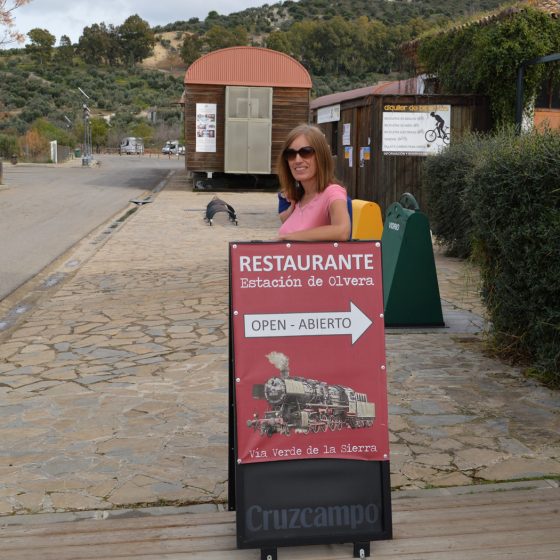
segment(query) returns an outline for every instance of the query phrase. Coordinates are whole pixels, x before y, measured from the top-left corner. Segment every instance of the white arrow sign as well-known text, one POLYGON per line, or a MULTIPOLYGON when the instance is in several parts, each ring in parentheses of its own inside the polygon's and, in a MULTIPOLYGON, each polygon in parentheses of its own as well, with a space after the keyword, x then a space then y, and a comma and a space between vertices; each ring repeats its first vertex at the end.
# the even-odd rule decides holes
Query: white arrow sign
POLYGON ((314 336, 351 335, 353 345, 373 322, 356 306, 350 301, 350 312, 332 312, 269 314, 253 314, 244 316, 245 338, 308 336, 314 336))

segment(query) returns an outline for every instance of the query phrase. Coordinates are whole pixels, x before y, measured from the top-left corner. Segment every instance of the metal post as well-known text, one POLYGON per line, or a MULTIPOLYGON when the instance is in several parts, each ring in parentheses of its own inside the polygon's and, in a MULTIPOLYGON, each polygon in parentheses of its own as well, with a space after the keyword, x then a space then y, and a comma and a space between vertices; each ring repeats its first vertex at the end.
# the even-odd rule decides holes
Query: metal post
POLYGON ((90 159, 93 160, 93 151, 92 134, 92 130, 91 121, 89 121, 89 141, 90 155, 90 159))
POLYGON ((84 103, 83 108, 83 119, 84 133, 83 148, 82 161, 82 165, 87 165, 88 161, 87 154, 87 115, 86 106, 84 103))
MULTIPOLYGON (((83 149, 84 153, 82 159, 82 165, 90 165, 92 159, 92 139, 90 119, 90 110, 84 102, 83 107, 84 129, 84 144, 83 149)), ((78 87, 78 90, 83 94, 85 98, 89 100, 90 98, 83 90, 82 88, 78 87)))
POLYGON ((524 86, 524 81, 525 63, 523 63, 518 67, 517 79, 516 102, 515 123, 516 133, 519 134, 521 133, 523 110, 524 86))
POLYGON ((84 152, 82 160, 82 165, 90 165, 92 157, 91 146, 91 134, 90 115, 90 111, 86 104, 83 104, 84 131, 84 152))
POLYGON ((84 118, 84 136, 82 154, 82 160, 84 165, 87 157, 87 140, 86 142, 87 134, 87 121, 85 117, 84 118))

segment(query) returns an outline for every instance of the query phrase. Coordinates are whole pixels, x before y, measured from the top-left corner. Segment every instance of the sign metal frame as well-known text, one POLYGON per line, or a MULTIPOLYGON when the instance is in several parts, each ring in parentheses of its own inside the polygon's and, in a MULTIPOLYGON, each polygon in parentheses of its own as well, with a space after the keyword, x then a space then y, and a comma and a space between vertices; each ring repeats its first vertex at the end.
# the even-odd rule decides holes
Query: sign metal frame
MULTIPOLYGON (((261 548, 261 558, 276 558, 276 547, 339 543, 354 543, 354 556, 369 556, 369 541, 392 539, 392 527, 390 480, 390 464, 387 453, 384 460, 372 460, 370 456, 331 457, 309 457, 304 454, 294 457, 256 459, 245 462, 241 460, 238 431, 240 425, 237 420, 246 421, 246 414, 241 413, 238 420, 237 386, 240 380, 236 371, 236 329, 244 328, 256 337, 234 308, 234 281, 238 280, 232 269, 232 249, 254 244, 265 253, 274 253, 275 245, 286 245, 286 242, 239 242, 230 244, 229 253, 229 367, 228 390, 229 394, 228 437, 228 510, 236 512, 238 548, 261 548)), ((376 243, 378 248, 377 274, 381 274, 380 242, 354 241, 335 245, 351 246, 365 250, 368 243, 376 243)), ((347 336, 350 349, 361 335, 336 331, 332 336, 347 336)), ((295 336, 293 329, 279 332, 279 338, 295 336)), ((326 243, 300 244, 308 248, 314 246, 324 249, 326 243)), ((381 278, 375 296, 382 299, 381 278)), ((275 333, 266 331, 260 336, 273 338, 275 333)), ((281 439, 282 435, 273 431, 267 435, 281 439)), ((295 377, 295 383, 304 383, 306 379, 295 377)), ((327 345, 329 336, 319 336, 327 345)), ((255 313, 256 321, 266 315, 255 313)), ((300 243, 290 243, 295 249, 300 243)), ((348 430, 349 434, 360 430, 348 430)), ((248 296, 250 289, 243 292, 248 296)), ((310 335, 318 335, 317 330, 310 335)))

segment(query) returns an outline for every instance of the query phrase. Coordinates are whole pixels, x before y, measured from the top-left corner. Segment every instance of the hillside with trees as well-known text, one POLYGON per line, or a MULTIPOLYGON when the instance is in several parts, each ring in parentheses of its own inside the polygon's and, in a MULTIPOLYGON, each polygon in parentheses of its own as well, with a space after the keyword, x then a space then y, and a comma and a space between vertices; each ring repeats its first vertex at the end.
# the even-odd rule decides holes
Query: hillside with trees
POLYGON ((61 36, 59 45, 55 46, 56 37, 47 30, 36 28, 27 33, 29 41, 25 47, 0 51, 0 155, 40 153, 51 139, 71 147, 79 145, 83 136, 83 105, 87 103, 90 113, 93 145, 99 147, 117 147, 122 136, 142 136, 147 145, 160 145, 171 137, 179 137, 182 129, 182 113, 179 101, 183 91, 182 76, 144 69, 138 64, 151 53, 155 40, 151 27, 136 14, 127 18, 120 27, 99 23, 85 28, 77 44, 73 45, 67 36, 61 36))
POLYGON ((188 65, 205 53, 221 48, 251 44, 285 52, 303 64, 313 77, 313 95, 317 96, 374 83, 381 80, 402 78, 404 68, 399 53, 399 46, 434 27, 440 27, 503 4, 500 0, 459 1, 429 0, 367 0, 331 2, 327 0, 302 0, 298 2, 287 1, 250 9, 224 16, 211 11, 203 22, 195 18, 154 28, 156 34, 166 31, 184 32, 180 52, 183 61, 188 65))
POLYGON ((287 31, 294 23, 306 20, 327 20, 337 16, 350 20, 363 16, 391 25, 403 24, 415 18, 429 19, 436 21, 442 18, 455 20, 459 18, 490 10, 507 3, 502 0, 339 0, 335 3, 328 0, 305 0, 295 1, 287 0, 248 9, 225 16, 211 10, 204 21, 194 18, 184 21, 177 21, 164 26, 157 26, 153 28, 156 33, 164 31, 187 31, 195 33, 206 33, 213 26, 220 26, 231 29, 241 27, 254 35, 267 34, 274 31, 287 31))
MULTIPOLYGON (((135 14, 117 26, 101 22, 85 27, 76 45, 64 34, 59 40, 46 29, 31 29, 26 47, 0 50, 0 155, 7 156, 27 146, 27 154, 32 137, 39 144, 55 139, 72 147, 79 144, 83 135, 83 102, 90 107, 94 146, 115 148, 121 136, 143 136, 146 146, 157 146, 170 137, 180 137, 182 115, 178 102, 183 91, 182 78, 188 65, 204 54, 217 49, 238 45, 263 46, 285 52, 302 63, 311 74, 313 82, 312 96, 316 96, 406 76, 399 55, 399 45, 417 37, 428 30, 501 4, 498 0, 449 1, 439 0, 345 0, 333 3, 326 0, 280 1, 224 16, 212 10, 202 22, 197 17, 154 28, 135 14), (154 52, 163 50, 165 61, 148 70, 146 62, 154 52), (85 99, 78 88, 87 93, 89 99, 85 99)), ((0 28, 14 34, 14 30, 1 21, 0 28)), ((12 0, 13 4, 23 4, 29 0, 12 0)))

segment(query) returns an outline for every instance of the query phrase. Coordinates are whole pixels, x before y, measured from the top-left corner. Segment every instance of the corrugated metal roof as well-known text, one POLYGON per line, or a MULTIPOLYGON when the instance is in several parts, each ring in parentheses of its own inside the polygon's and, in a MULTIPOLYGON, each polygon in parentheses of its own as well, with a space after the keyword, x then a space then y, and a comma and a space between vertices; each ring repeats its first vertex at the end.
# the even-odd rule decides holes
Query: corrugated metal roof
POLYGON ((184 81, 185 84, 213 84, 276 87, 286 87, 311 88, 312 84, 310 76, 304 67, 297 61, 284 53, 259 47, 232 47, 211 52, 195 61, 187 70, 184 81))
POLYGON ((321 107, 333 105, 349 100, 367 96, 373 94, 376 86, 369 86, 343 92, 339 92, 322 96, 311 101, 310 104, 310 109, 315 109, 321 107))
POLYGON ((415 77, 405 80, 379 82, 377 84, 343 92, 338 92, 317 98, 311 101, 310 105, 310 109, 316 109, 322 107, 333 105, 347 101, 364 97, 371 95, 394 94, 418 94, 417 84, 419 79, 415 77))
POLYGON ((413 77, 408 79, 395 81, 383 82, 376 84, 374 94, 393 94, 397 95, 412 94, 416 94, 420 93, 419 88, 422 78, 418 77, 413 77))

